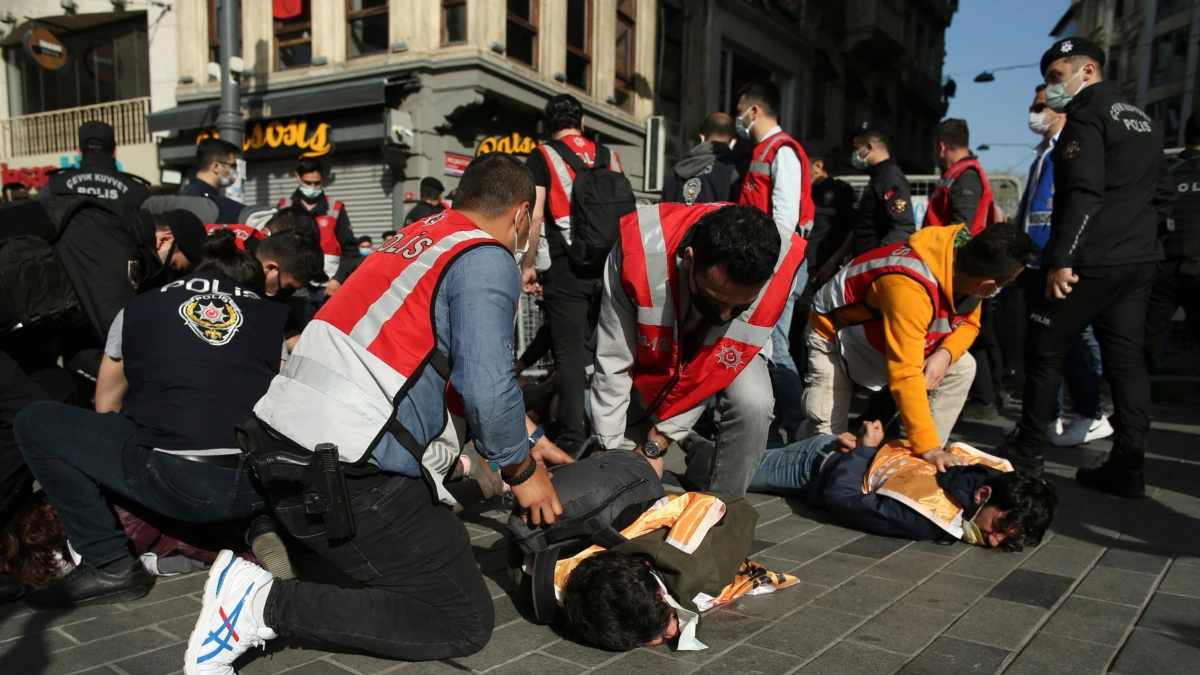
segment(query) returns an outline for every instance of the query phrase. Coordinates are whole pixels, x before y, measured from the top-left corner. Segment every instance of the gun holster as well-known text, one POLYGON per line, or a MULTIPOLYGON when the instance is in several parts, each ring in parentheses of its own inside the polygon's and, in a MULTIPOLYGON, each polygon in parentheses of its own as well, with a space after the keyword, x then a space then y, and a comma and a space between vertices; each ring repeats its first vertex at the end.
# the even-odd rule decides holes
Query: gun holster
POLYGON ((336 445, 329 443, 318 444, 312 453, 292 446, 282 440, 273 438, 254 420, 236 428, 235 433, 239 446, 248 456, 255 475, 268 489, 280 483, 293 483, 302 486, 301 497, 307 514, 320 516, 324 522, 327 537, 331 542, 352 537, 355 533, 355 526, 345 472, 336 445))

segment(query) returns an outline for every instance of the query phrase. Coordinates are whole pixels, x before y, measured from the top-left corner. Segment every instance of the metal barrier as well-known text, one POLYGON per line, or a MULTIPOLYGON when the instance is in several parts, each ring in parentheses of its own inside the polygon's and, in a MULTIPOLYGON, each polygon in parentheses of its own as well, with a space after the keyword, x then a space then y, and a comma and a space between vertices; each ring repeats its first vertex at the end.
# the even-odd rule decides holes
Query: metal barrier
POLYGON ((96 120, 105 122, 113 127, 117 146, 151 142, 151 138, 146 119, 151 109, 150 97, 138 98, 22 116, 0 119, 0 158, 6 159, 20 156, 74 152, 78 145, 78 127, 85 122, 96 120))

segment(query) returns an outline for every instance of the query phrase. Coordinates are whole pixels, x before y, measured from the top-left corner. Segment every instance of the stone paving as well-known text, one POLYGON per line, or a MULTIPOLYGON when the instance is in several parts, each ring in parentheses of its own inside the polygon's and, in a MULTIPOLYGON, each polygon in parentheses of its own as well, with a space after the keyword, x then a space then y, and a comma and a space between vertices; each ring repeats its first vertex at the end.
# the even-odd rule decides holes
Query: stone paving
MULTIPOLYGON (((764 495, 750 495, 760 514, 754 558, 771 569, 794 573, 803 583, 772 595, 745 599, 705 615, 699 634, 710 650, 675 654, 665 647, 645 648, 626 654, 605 653, 563 640, 552 629, 527 623, 506 595, 500 512, 493 510, 467 516, 480 565, 489 579, 497 609, 497 628, 488 647, 472 657, 441 662, 406 664, 357 655, 327 653, 311 646, 274 641, 268 650, 249 653, 239 664, 242 674, 347 675, 486 672, 490 674, 571 673, 908 673, 1119 673, 1123 675, 1196 673, 1200 660, 1200 416, 1196 407, 1156 407, 1147 468, 1150 499, 1125 501, 1086 492, 1067 479, 1077 467, 1090 462, 1108 448, 1108 442, 1052 451, 1051 470, 1063 504, 1052 534, 1039 548, 1014 555, 957 545, 943 546, 864 535, 829 523, 826 517, 795 502, 764 495)), ((204 575, 162 580, 148 597, 130 604, 36 613, 19 603, 0 607, 0 673, 7 675, 94 674, 153 675, 178 672, 200 602, 204 575)), ((1001 440, 997 425, 962 424, 956 435, 984 449, 1001 440)), ((678 470, 679 452, 668 456, 678 470)))

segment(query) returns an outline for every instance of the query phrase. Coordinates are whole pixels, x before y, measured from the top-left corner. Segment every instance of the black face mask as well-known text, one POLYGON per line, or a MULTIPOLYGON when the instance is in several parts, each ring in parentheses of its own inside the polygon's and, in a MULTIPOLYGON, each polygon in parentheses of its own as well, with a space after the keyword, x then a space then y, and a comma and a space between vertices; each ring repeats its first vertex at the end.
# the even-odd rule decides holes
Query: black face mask
POLYGON ((722 318, 721 312, 715 305, 713 299, 704 292, 696 282, 693 269, 691 286, 695 287, 691 295, 692 306, 698 311, 705 322, 715 327, 720 327, 730 323, 739 312, 732 312, 729 319, 722 318))

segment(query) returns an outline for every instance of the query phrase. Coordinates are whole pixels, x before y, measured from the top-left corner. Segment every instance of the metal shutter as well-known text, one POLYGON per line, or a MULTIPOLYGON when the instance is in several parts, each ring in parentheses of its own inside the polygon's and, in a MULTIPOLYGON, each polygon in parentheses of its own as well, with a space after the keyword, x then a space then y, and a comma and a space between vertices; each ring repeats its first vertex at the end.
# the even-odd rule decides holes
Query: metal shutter
MULTIPOLYGON (((328 198, 344 202, 355 236, 371 235, 377 244, 383 231, 393 229, 392 211, 392 196, 393 182, 390 170, 377 153, 355 153, 332 159, 325 163, 328 175, 327 190, 328 198)), ((279 200, 290 196, 297 189, 293 175, 295 160, 281 162, 249 162, 244 188, 246 203, 251 204, 276 205, 279 200)))

